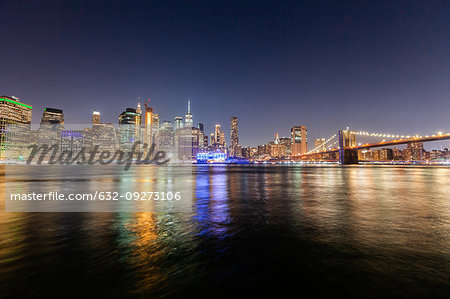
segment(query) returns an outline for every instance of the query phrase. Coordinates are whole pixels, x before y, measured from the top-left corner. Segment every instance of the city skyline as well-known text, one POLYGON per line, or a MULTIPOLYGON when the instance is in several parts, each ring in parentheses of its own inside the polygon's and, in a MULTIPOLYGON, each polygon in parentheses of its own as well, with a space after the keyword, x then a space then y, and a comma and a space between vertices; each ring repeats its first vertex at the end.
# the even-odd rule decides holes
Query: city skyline
MULTIPOLYGON (((252 146, 272 140, 276 131, 282 136, 289 136, 289 129, 296 125, 307 125, 310 140, 327 136, 337 128, 376 129, 381 132, 423 135, 444 130, 448 128, 450 61, 449 53, 449 4, 443 1, 413 1, 407 3, 374 3, 370 8, 356 2, 341 11, 338 3, 325 2, 312 5, 305 2, 291 3, 265 3, 257 8, 242 3, 235 9, 238 2, 195 4, 187 11, 182 4, 171 7, 161 4, 109 3, 107 10, 99 4, 70 2, 55 5, 51 2, 41 2, 29 8, 20 3, 2 3, 0 35, 10 46, 0 48, 2 56, 1 93, 16 96, 32 104, 37 112, 48 106, 65 110, 66 119, 73 123, 90 123, 93 110, 101 112, 103 121, 115 123, 117 112, 136 105, 136 97, 144 95, 152 99, 153 106, 164 120, 173 115, 184 115, 186 99, 193 101, 192 114, 204 123, 208 132, 217 122, 229 133, 229 117, 236 115, 239 119, 239 136, 242 144, 252 146), (178 21, 174 24, 167 16, 175 17, 178 21)), ((39 121, 40 113, 33 113, 33 124, 39 121)))

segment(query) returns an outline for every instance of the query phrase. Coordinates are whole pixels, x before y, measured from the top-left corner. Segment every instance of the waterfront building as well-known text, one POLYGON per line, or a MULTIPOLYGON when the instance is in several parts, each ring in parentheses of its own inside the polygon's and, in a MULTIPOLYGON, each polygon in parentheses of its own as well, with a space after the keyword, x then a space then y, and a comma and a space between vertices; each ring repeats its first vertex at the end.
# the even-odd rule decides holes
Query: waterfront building
POLYGON ((27 148, 29 144, 32 112, 32 106, 24 103, 20 99, 16 97, 0 96, 0 160, 9 159, 14 159, 26 154, 28 150, 27 148))
POLYGON ((274 142, 272 143, 270 143, 270 156, 274 158, 284 157, 286 154, 286 149, 285 145, 281 144, 280 141, 278 133, 275 136, 274 142))
POLYGON ((231 136, 230 140, 231 146, 231 155, 235 157, 239 157, 240 156, 239 149, 240 151, 240 147, 238 150, 239 143, 238 128, 238 117, 231 117, 231 136))
POLYGON ((407 146, 406 151, 407 149, 407 159, 410 160, 423 160, 424 149, 423 146, 423 142, 414 142, 412 143, 408 143, 407 146))
POLYGON ((199 151, 199 139, 201 131, 197 128, 193 127, 186 127, 175 130, 175 140, 174 140, 176 155, 176 159, 180 161, 191 161, 195 159, 197 154, 199 151))
POLYGON ((157 138, 158 150, 164 151, 166 153, 166 157, 172 160, 173 159, 175 154, 174 141, 175 136, 174 135, 174 130, 171 122, 169 121, 163 121, 162 125, 159 131, 158 130, 157 138))
POLYGON ((305 126, 295 126, 291 128, 291 155, 295 156, 305 154, 307 151, 307 130, 305 126))
POLYGON ((41 118, 40 126, 38 136, 38 146, 47 145, 50 147, 55 145, 60 146, 61 138, 61 130, 64 129, 64 115, 63 110, 54 108, 47 107, 44 110, 43 114, 41 118))

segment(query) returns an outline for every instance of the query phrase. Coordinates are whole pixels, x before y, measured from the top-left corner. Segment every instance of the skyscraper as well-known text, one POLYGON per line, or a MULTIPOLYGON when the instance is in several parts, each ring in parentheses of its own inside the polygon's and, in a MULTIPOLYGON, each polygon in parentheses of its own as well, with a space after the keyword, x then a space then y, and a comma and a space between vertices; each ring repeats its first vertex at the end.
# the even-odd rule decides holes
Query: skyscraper
POLYGON ((307 130, 305 126, 294 126, 291 130, 291 155, 295 156, 305 154, 307 151, 307 130))
POLYGON ((221 144, 221 128, 220 124, 216 124, 215 126, 214 137, 214 144, 218 144, 217 145, 221 144))
POLYGON ((236 157, 241 155, 238 152, 239 141, 238 132, 238 117, 231 117, 231 144, 232 156, 234 156, 236 157))
POLYGON ((64 123, 64 117, 63 110, 52 108, 45 108, 41 119, 41 124, 48 125, 54 125, 58 124, 59 125, 63 125, 64 123))
POLYGON ((183 128, 183 122, 182 117, 178 116, 176 116, 174 121, 175 123, 175 129, 179 129, 183 128))
POLYGON ((198 123, 198 129, 203 132, 204 132, 204 124, 202 123, 198 123))
POLYGON ((92 125, 96 125, 100 124, 100 112, 99 112, 95 110, 93 113, 92 118, 92 125))
POLYGON ((188 107, 187 114, 185 116, 185 127, 189 127, 187 128, 193 127, 193 117, 190 111, 190 100, 188 100, 188 107))
POLYGON ((0 160, 4 160, 6 158, 16 158, 20 155, 22 150, 28 145, 29 139, 29 133, 31 122, 32 106, 21 102, 17 97, 0 96, 0 160), (9 135, 5 132, 11 131, 9 127, 10 124, 14 124, 15 129, 19 130, 21 134, 15 134, 9 135), (12 145, 14 145, 13 149, 6 147, 12 145))
POLYGON ((119 143, 120 149, 126 151, 130 151, 135 141, 138 141, 139 136, 139 132, 137 130, 136 123, 136 119, 138 115, 135 108, 126 108, 126 110, 119 115, 119 143))
POLYGON ((143 142, 149 145, 147 146, 150 146, 153 142, 152 121, 153 123, 153 109, 152 109, 149 104, 150 100, 149 98, 148 101, 144 104, 145 106, 145 126, 144 130, 145 130, 143 142))
POLYGON ((140 127, 141 123, 142 115, 142 111, 140 103, 138 101, 136 112, 137 113, 136 120, 136 125, 140 127))
POLYGON ((160 127, 159 114, 154 112, 153 114, 152 125, 152 129, 154 134, 158 134, 157 133, 160 127))

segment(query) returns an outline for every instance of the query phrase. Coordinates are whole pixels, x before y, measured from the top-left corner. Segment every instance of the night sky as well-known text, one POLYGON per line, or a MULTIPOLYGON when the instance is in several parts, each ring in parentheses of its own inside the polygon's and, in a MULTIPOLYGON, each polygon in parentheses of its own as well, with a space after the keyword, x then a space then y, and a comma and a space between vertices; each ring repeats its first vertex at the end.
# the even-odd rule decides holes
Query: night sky
POLYGON ((66 123, 90 123, 94 108, 101 112, 103 122, 117 123, 118 116, 126 107, 136 107, 138 97, 151 99, 153 107, 163 121, 186 114, 187 100, 191 100, 194 123, 204 122, 207 134, 212 132, 214 124, 222 123, 229 141, 230 116, 239 116, 240 143, 244 145, 262 144, 272 140, 275 133, 288 137, 292 125, 307 125, 311 146, 312 138, 330 136, 345 126, 359 130, 400 134, 432 134, 439 131, 450 132, 450 1, 227 1, 161 1, 143 4, 136 1, 0 1, 0 94, 14 95, 33 106, 33 122, 38 124, 44 107, 64 109, 66 123))

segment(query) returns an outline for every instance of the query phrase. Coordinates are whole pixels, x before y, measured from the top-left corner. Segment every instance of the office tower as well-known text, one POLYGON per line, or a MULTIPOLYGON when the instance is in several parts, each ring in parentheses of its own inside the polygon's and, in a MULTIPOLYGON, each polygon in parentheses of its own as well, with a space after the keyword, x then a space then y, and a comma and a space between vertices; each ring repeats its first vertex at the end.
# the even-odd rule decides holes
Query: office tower
POLYGON ((205 135, 204 133, 203 140, 203 147, 201 148, 206 149, 208 149, 209 143, 209 139, 208 135, 205 135))
POLYGON ((223 146, 227 145, 225 143, 225 135, 224 131, 221 130, 220 133, 220 143, 218 143, 222 146, 223 146))
POLYGON ((314 141, 314 149, 317 150, 325 150, 325 142, 326 142, 325 138, 316 138, 314 141))
POLYGON ((45 108, 41 119, 40 126, 38 133, 38 146, 46 145, 50 147, 55 145, 60 146, 61 136, 61 130, 63 129, 64 121, 64 117, 63 110, 52 108, 45 108))
POLYGON ((240 155, 240 153, 238 153, 239 140, 238 133, 238 117, 231 117, 231 146, 232 156, 237 157, 241 156, 240 155))
POLYGON ((141 122, 142 116, 142 111, 140 103, 138 102, 136 110, 137 115, 136 116, 136 125, 140 127, 142 120, 141 122))
POLYGON ((273 143, 269 143, 270 151, 270 156, 273 157, 282 157, 286 155, 286 149, 285 145, 281 144, 280 139, 278 133, 276 133, 275 138, 273 143))
POLYGON ((119 125, 130 124, 135 125, 138 114, 136 113, 136 109, 132 108, 126 108, 126 110, 119 115, 119 125))
POLYGON ((188 102, 188 107, 187 114, 185 116, 185 127, 191 128, 192 126, 193 128, 193 117, 190 111, 190 99, 188 102))
POLYGON ((199 123, 198 125, 198 129, 203 132, 204 132, 204 124, 203 123, 199 123))
POLYGON ((179 129, 175 131, 175 142, 176 158, 181 161, 191 161, 196 158, 196 156, 199 151, 199 140, 201 132, 198 128, 192 127, 185 127, 179 129))
POLYGON ((176 117, 175 118, 175 129, 179 129, 183 128, 183 122, 182 117, 178 116, 176 117))
POLYGON ((152 126, 153 118, 153 110, 149 105, 150 99, 148 99, 148 101, 144 104, 145 106, 145 125, 144 130, 145 130, 143 139, 143 143, 148 145, 150 147, 153 142, 153 134, 152 130, 153 124, 152 126))
POLYGON ((120 149, 126 152, 130 152, 135 141, 138 141, 139 136, 136 130, 136 119, 138 115, 135 108, 126 108, 126 110, 119 115, 119 143, 120 149))
POLYGON ((3 160, 7 158, 16 158, 22 154, 28 144, 30 128, 31 124, 32 106, 24 103, 15 97, 1 96, 0 99, 0 160, 3 160), (13 134, 9 134, 6 132, 11 132, 11 124, 16 132, 13 134))
POLYGON ((157 141, 158 139, 158 150, 164 151, 166 155, 166 157, 172 160, 174 157, 175 152, 174 147, 174 130, 171 122, 166 120, 162 122, 162 125, 157 135, 158 136, 157 141))
POLYGON ((215 133, 211 133, 210 136, 210 146, 213 146, 215 143, 215 133))
POLYGON ((155 136, 158 132, 160 128, 159 114, 154 112, 153 114, 152 127, 152 131, 155 136))
POLYGON ((63 125, 64 123, 64 117, 63 110, 52 108, 45 108, 41 119, 41 124, 48 125, 63 125))
POLYGON ((216 124, 215 126, 214 137, 214 144, 219 144, 221 143, 220 140, 221 127, 220 124, 216 124))
POLYGON ((307 151, 307 130, 305 126, 295 126, 291 128, 291 155, 295 156, 305 154, 307 151))
POLYGON ((100 112, 99 112, 95 110, 93 113, 92 118, 92 125, 96 125, 100 124, 100 116, 101 118, 100 112))

